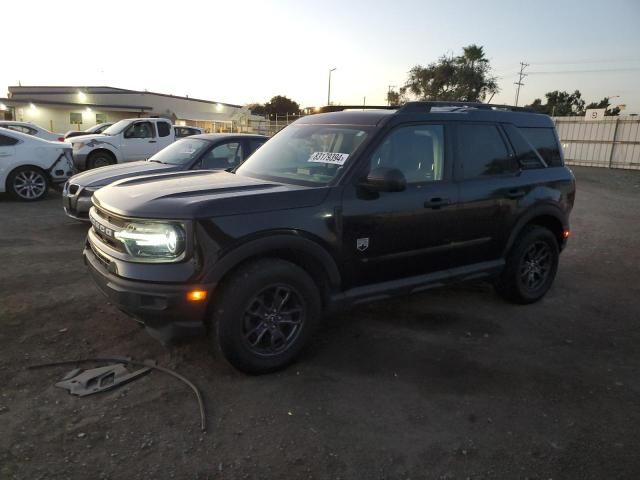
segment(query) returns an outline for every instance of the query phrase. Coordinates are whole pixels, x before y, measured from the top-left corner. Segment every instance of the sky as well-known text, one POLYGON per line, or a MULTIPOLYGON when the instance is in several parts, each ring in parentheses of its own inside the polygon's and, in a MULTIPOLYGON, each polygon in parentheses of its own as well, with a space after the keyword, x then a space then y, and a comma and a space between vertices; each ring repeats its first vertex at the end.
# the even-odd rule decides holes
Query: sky
POLYGON ((626 104, 625 113, 640 113, 640 0, 538 0, 534 1, 478 0, 433 1, 429 0, 313 0, 146 2, 111 0, 107 2, 33 0, 29 2, 4 2, 2 9, 3 60, 0 64, 0 98, 10 85, 103 85, 188 96, 236 104, 263 103, 276 95, 286 95, 305 107, 327 104, 328 69, 332 67, 331 102, 341 104, 385 105, 388 85, 403 86, 409 70, 416 65, 426 65, 445 54, 461 54, 462 47, 473 43, 483 46, 502 90, 491 102, 513 104, 520 61, 529 64, 518 104, 527 104, 551 90, 580 90, 587 102, 613 97, 612 104, 626 104))

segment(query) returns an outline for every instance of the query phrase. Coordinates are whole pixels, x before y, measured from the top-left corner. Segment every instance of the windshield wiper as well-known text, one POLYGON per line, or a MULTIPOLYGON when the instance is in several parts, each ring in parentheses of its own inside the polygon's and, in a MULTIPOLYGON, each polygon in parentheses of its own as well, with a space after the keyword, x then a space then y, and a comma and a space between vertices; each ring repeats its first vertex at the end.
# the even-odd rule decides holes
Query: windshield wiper
POLYGON ((149 162, 158 163, 162 163, 160 164, 166 163, 158 160, 150 159, 146 160, 149 162))

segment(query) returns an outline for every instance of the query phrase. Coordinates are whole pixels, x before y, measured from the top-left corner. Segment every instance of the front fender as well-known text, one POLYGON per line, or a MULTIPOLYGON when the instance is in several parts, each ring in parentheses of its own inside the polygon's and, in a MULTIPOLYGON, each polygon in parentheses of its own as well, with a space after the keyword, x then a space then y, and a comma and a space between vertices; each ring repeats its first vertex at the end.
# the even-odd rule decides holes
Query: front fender
POLYGON ((83 155, 87 157, 92 153, 96 151, 102 150, 106 150, 113 154, 119 164, 122 162, 123 158, 121 151, 115 146, 109 142, 103 141, 96 139, 92 139, 86 146, 80 149, 78 153, 83 155))
POLYGON ((341 275, 334 257, 319 243, 297 231, 290 231, 267 232, 256 238, 248 239, 223 252, 209 265, 205 267, 205 283, 217 283, 230 271, 241 263, 251 258, 270 255, 276 252, 285 252, 295 255, 302 255, 303 263, 307 262, 315 268, 321 268, 327 279, 331 289, 339 289, 341 282, 341 275))

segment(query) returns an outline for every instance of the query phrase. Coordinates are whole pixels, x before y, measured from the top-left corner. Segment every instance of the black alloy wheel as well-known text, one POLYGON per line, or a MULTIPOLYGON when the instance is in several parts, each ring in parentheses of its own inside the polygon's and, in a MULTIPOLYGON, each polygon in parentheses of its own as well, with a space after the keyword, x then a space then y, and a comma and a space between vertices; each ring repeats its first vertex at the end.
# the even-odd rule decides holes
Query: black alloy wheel
POLYGON ((305 305, 298 292, 290 286, 281 284, 268 286, 250 300, 244 314, 242 334, 248 349, 256 355, 267 356, 277 355, 285 351, 295 343, 296 339, 303 327, 305 320, 305 305))

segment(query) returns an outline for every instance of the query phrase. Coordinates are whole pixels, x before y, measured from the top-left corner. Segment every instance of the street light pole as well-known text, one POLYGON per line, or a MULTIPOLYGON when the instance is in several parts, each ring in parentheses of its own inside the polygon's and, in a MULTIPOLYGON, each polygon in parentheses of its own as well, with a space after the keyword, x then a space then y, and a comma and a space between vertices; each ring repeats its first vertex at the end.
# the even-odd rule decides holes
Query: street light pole
POLYGON ((331 73, 337 69, 335 67, 329 69, 328 86, 328 87, 327 106, 331 105, 330 104, 331 84, 331 73))

